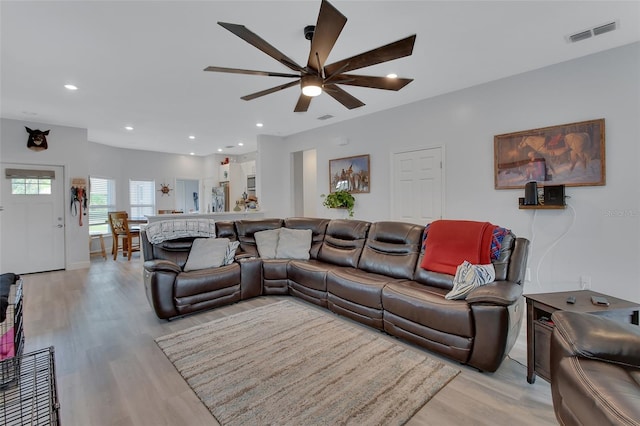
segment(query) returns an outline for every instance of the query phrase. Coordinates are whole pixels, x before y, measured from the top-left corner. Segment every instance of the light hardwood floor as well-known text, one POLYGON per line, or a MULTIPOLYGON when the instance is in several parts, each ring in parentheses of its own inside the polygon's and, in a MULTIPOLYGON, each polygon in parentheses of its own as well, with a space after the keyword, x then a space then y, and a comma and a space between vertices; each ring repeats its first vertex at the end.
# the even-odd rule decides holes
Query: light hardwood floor
MULTIPOLYGON (((218 424, 154 342, 154 338, 218 318, 281 300, 281 297, 262 297, 169 322, 157 319, 146 301, 142 282, 142 262, 136 253, 131 261, 93 258, 89 269, 24 275, 26 352, 54 345, 63 425, 154 425, 214 425, 218 424)), ((526 382, 526 368, 521 364, 526 358, 526 342, 522 334, 511 355, 495 374, 480 373, 473 369, 434 355, 463 371, 412 418, 409 425, 552 425, 556 423, 552 408, 549 385, 540 378, 532 386, 526 382)))

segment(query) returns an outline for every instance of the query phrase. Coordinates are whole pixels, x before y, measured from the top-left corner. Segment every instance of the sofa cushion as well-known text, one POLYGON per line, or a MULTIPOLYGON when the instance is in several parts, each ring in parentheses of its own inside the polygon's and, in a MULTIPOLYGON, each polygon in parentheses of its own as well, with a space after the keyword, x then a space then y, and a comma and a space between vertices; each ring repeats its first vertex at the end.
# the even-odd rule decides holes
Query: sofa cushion
POLYGON ((418 324, 445 333, 466 337, 474 337, 473 317, 469 306, 465 301, 445 299, 446 290, 423 285, 413 281, 398 281, 387 284, 382 293, 382 301, 385 310, 418 324))
POLYGON ((281 229, 274 229, 261 231, 254 233, 254 236, 258 252, 261 258, 266 259, 272 259, 276 258, 276 251, 278 243, 280 230, 281 229))
POLYGON ((412 279, 420 249, 420 245, 424 227, 414 224, 386 221, 388 222, 377 222, 371 225, 358 265, 359 269, 396 278, 412 279))
POLYGON ((288 218, 284 220, 284 227, 291 229, 310 229, 312 232, 312 241, 310 251, 309 249, 310 258, 314 259, 317 258, 318 253, 324 239, 327 227, 330 221, 328 219, 301 217, 294 217, 292 218, 288 218))
POLYGON ((227 250, 229 243, 229 239, 225 238, 196 238, 193 242, 187 261, 184 267, 184 272, 203 269, 220 267, 224 263, 227 250))
POLYGON ((359 305, 380 310, 382 309, 382 288, 394 279, 383 275, 369 273, 358 269, 348 268, 336 268, 329 271, 326 278, 327 287, 327 291, 332 294, 341 298, 359 305))
POLYGON ((243 253, 254 256, 259 256, 256 245, 256 242, 254 236, 256 232, 267 230, 282 228, 283 221, 282 219, 270 218, 265 219, 245 220, 239 220, 235 221, 235 226, 237 233, 237 238, 240 242, 240 248, 243 253))
POLYGON ((325 238, 318 254, 318 260, 340 266, 357 267, 365 242, 369 228, 371 224, 369 222, 354 220, 332 219, 327 228, 325 238))
POLYGON ((326 278, 328 270, 332 269, 332 265, 314 260, 305 261, 297 260, 293 260, 287 264, 287 276, 290 282, 294 282, 311 289, 326 292, 326 278))
POLYGON ((277 243, 275 257, 279 259, 289 259, 308 260, 310 257, 309 251, 311 246, 312 236, 312 231, 309 229, 296 229, 280 228, 277 243))

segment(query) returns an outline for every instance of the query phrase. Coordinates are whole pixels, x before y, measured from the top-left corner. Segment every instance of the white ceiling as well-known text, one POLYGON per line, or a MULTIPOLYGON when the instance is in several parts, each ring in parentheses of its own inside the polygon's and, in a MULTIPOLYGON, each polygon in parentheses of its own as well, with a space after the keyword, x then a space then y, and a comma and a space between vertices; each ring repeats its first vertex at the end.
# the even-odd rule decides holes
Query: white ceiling
POLYGON ((315 23, 321 1, 41 1, 4 1, 0 2, 1 37, 1 114, 4 118, 86 128, 90 141, 114 146, 182 154, 209 155, 222 148, 225 155, 236 155, 256 150, 256 134, 285 136, 557 63, 640 40, 640 1, 331 1, 349 19, 329 58, 328 64, 416 33, 417 37, 413 56, 359 70, 358 74, 383 75, 393 72, 416 80, 398 92, 343 86, 367 106, 349 111, 325 94, 313 100, 307 113, 292 112, 299 94, 297 86, 248 102, 239 97, 291 81, 283 78, 203 72, 208 65, 271 71, 291 72, 285 67, 218 25, 217 21, 243 24, 301 65, 305 65, 310 43, 303 36, 303 27, 315 23), (615 20, 619 21, 619 30, 573 44, 566 41, 565 36, 615 20), (71 93, 62 85, 73 83, 80 89, 71 93), (333 118, 322 122, 317 117, 332 114, 333 118), (255 127, 256 121, 265 123, 262 129, 255 127), (125 131, 126 124, 134 127, 134 131, 125 131))

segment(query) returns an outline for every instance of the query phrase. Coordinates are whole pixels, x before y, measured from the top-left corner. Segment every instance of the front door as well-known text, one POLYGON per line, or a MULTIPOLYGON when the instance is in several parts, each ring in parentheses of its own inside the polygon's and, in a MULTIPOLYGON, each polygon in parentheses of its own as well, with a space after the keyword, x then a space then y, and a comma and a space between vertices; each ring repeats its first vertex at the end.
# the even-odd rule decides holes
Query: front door
POLYGON ((393 186, 392 217, 396 220, 423 225, 442 218, 443 183, 442 178, 442 148, 437 147, 423 150, 395 153, 393 157, 393 186))
POLYGON ((0 179, 0 249, 0 272, 29 273, 65 269, 64 191, 64 169, 59 166, 37 166, 2 163, 0 179), (10 177, 6 173, 7 169, 17 170, 10 177), (46 178, 53 174, 54 178, 46 178))

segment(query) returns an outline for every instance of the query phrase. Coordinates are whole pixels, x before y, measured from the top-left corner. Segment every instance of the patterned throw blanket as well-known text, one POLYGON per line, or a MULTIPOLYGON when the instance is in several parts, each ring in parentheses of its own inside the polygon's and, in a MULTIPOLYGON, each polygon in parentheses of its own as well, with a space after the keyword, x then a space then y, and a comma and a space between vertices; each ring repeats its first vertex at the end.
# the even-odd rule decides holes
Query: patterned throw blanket
POLYGON ((169 240, 188 237, 197 237, 212 238, 216 236, 215 229, 215 221, 212 219, 174 219, 151 223, 145 229, 149 243, 156 244, 169 240))

